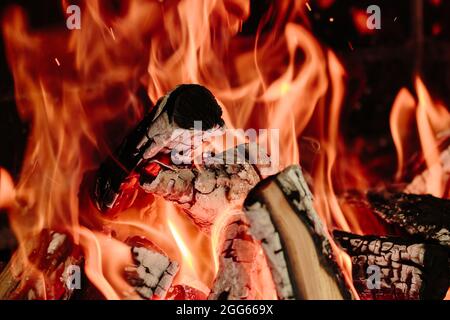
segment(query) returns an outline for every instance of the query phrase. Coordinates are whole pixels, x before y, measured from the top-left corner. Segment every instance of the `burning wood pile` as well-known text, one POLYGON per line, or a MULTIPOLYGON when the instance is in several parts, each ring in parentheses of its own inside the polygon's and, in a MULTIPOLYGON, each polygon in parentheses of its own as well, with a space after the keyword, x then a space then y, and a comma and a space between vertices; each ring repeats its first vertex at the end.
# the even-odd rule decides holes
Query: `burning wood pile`
POLYGON ((380 157, 366 165, 360 153, 363 148, 377 148, 358 136, 349 145, 339 129, 345 94, 345 72, 336 54, 317 41, 304 23, 314 7, 301 5, 296 1, 281 1, 261 19, 257 34, 246 35, 242 25, 250 16, 250 0, 206 1, 194 20, 187 13, 198 2, 187 0, 172 3, 135 0, 107 7, 100 1, 82 1, 85 14, 81 30, 66 35, 47 32, 32 33, 21 10, 14 7, 3 23, 6 51, 15 82, 17 107, 24 119, 30 119, 29 141, 19 179, 14 180, 0 167, 0 209, 7 211, 10 225, 19 244, 6 265, 0 265, 0 299, 251 300, 255 299, 410 300, 449 298, 450 276, 450 114, 445 106, 433 100, 419 76, 415 78, 415 96, 404 87, 396 97, 391 115, 392 155, 380 157), (397 177, 373 169, 397 157, 397 177), (158 19, 149 23, 148 15, 158 19))
MULTIPOLYGON (((164 251, 145 237, 130 237, 123 242, 129 247, 132 263, 123 269, 122 278, 134 289, 125 294, 127 298, 158 299, 173 298, 254 299, 259 297, 255 283, 264 272, 264 265, 271 271, 265 289, 270 290, 272 285, 278 299, 349 299, 357 297, 364 299, 443 299, 449 286, 450 201, 427 195, 419 195, 403 192, 368 192, 363 200, 387 223, 397 226, 410 236, 390 237, 371 235, 362 236, 336 230, 331 237, 314 207, 313 196, 300 167, 292 166, 273 176, 262 180, 261 168, 269 165, 269 156, 258 157, 251 145, 238 146, 218 154, 211 154, 199 165, 194 164, 195 150, 190 142, 200 134, 201 142, 213 132, 223 129, 222 110, 208 89, 198 85, 181 85, 163 97, 131 134, 127 136, 114 155, 105 161, 98 171, 93 188, 93 200, 101 213, 115 217, 133 204, 137 188, 174 203, 184 211, 195 224, 200 232, 211 234, 211 229, 223 212, 234 212, 227 217, 218 254, 218 271, 210 293, 183 286, 172 286, 182 261, 172 261, 164 251), (352 282, 348 283, 336 260, 339 251, 333 241, 340 245, 352 260, 352 282), (199 132, 192 130, 196 121, 204 124, 199 132), (375 283, 371 282, 369 270, 375 270, 375 283), (181 163, 175 155, 184 157, 181 163), (256 164, 252 159, 264 159, 256 164)), ((74 291, 67 280, 71 277, 70 268, 82 266, 84 260, 80 248, 68 234, 54 230, 43 230, 38 237, 29 240, 24 251, 16 254, 0 275, 0 299, 69 299, 74 291)))

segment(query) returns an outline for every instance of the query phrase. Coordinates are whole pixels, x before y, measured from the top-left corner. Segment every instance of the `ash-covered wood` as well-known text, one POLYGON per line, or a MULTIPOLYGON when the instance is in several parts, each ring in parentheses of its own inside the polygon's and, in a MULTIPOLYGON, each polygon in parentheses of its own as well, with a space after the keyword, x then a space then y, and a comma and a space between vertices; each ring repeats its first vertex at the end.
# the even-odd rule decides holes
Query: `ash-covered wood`
POLYGON ((240 145, 218 154, 203 154, 199 163, 194 161, 198 156, 195 148, 205 140, 217 134, 222 128, 221 109, 212 95, 206 88, 196 85, 184 85, 177 88, 160 100, 154 109, 125 140, 114 156, 107 160, 98 171, 94 195, 98 207, 104 212, 116 213, 130 206, 136 198, 137 190, 142 189, 148 193, 161 196, 167 200, 175 202, 185 210, 199 227, 208 232, 216 216, 225 210, 241 205, 250 189, 260 180, 260 174, 271 165, 270 159, 264 151, 253 143, 240 145), (201 121, 201 128, 192 130, 195 121, 201 121))
POLYGON ((169 153, 176 145, 181 131, 193 136, 194 121, 201 121, 201 130, 211 133, 225 124, 221 118, 222 111, 216 100, 209 90, 199 85, 180 85, 158 101, 157 105, 152 110, 124 140, 113 155, 106 160, 99 169, 94 190, 95 201, 101 211, 106 212, 114 208, 117 204, 123 185, 136 167, 142 162, 153 158, 160 153, 169 153))
POLYGON ((257 298, 256 288, 252 283, 252 276, 256 273, 259 266, 256 260, 259 247, 249 232, 249 226, 243 215, 236 215, 229 223, 223 232, 224 238, 221 252, 219 254, 219 270, 216 278, 208 298, 210 300, 251 300, 257 298))
MULTIPOLYGON (((442 168, 441 182, 444 187, 446 195, 450 195, 450 137, 447 137, 441 144, 445 146, 440 154, 440 162, 433 165, 434 166, 441 166, 442 168)), ((436 178, 431 174, 430 167, 425 169, 421 170, 420 173, 415 176, 409 184, 405 187, 404 192, 414 194, 427 194, 427 186, 432 185, 431 179, 436 178)), ((435 170, 433 167, 431 170, 435 170)), ((421 161, 422 163, 425 161, 421 161)))
POLYGON ((389 223, 397 225, 403 228, 412 235, 417 235, 428 240, 435 240, 446 247, 450 248, 450 200, 437 198, 430 195, 420 195, 401 193, 386 192, 368 192, 367 196, 368 200, 376 213, 389 223))
POLYGON ((448 250, 444 247, 439 245, 420 243, 407 239, 395 237, 360 236, 340 231, 334 231, 334 238, 351 257, 352 261, 352 272, 354 285, 361 299, 368 300, 407 300, 430 299, 443 299, 449 286, 450 275, 448 265, 448 250))
POLYGON ((141 237, 134 237, 126 241, 132 246, 131 251, 135 265, 126 267, 125 272, 125 276, 128 282, 134 287, 136 292, 142 297, 146 299, 164 299, 179 269, 179 265, 176 261, 171 261, 163 251, 146 239, 141 237))
POLYGON ((251 191, 244 204, 246 214, 251 223, 251 234, 261 241, 269 263, 278 293, 279 299, 350 299, 351 295, 344 281, 343 275, 337 265, 325 230, 313 206, 313 197, 302 174, 300 166, 292 166, 275 176, 262 181, 251 191))
POLYGON ((39 300, 44 299, 48 300, 65 299, 69 299, 73 291, 76 287, 71 285, 69 276, 72 275, 70 270, 75 266, 79 267, 82 261, 80 248, 74 244, 70 236, 66 234, 48 230, 44 230, 37 236, 29 239, 24 245, 25 247, 15 253, 0 275, 0 300, 39 300))
MULTIPOLYGON (((184 209, 199 227, 208 231, 218 214, 230 208, 240 206, 251 189, 260 179, 258 174, 253 165, 244 162, 230 161, 232 164, 225 164, 222 160, 226 157, 227 151, 209 159, 205 164, 194 166, 166 166, 159 163, 152 163, 152 170, 144 170, 139 183, 146 192, 158 195, 176 203, 184 209), (157 175, 145 174, 150 171, 157 175)), ((242 149, 238 146, 231 151, 237 153, 242 149)))
POLYGON ((272 276, 277 289, 277 293, 280 299, 294 299, 294 291, 289 277, 289 273, 285 256, 281 242, 280 237, 273 224, 267 207, 259 202, 255 202, 254 204, 246 208, 246 213, 248 218, 251 222, 251 232, 254 237, 260 241, 271 267, 272 276))

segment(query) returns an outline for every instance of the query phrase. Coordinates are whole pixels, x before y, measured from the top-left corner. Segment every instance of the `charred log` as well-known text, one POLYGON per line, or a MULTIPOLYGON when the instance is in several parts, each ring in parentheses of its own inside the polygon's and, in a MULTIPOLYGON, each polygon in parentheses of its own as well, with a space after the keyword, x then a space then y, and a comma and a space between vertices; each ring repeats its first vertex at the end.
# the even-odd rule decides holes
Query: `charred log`
POLYGON ((427 240, 434 240, 447 247, 450 248, 450 200, 437 198, 430 195, 418 195, 402 193, 393 193, 387 192, 369 192, 367 195, 368 200, 376 213, 389 223, 397 225, 403 228, 411 235, 417 235, 427 240))
MULTIPOLYGON (((151 163, 152 169, 141 175, 140 185, 147 192, 161 196, 170 201, 174 202, 184 209, 197 225, 204 229, 208 230, 219 213, 233 207, 240 206, 251 189, 260 179, 258 174, 253 165, 240 161, 225 161, 227 151, 209 159, 206 163, 198 166, 187 166, 169 167, 156 162, 151 163), (149 172, 156 173, 152 176, 149 172)), ((241 148, 239 146, 231 151, 237 154, 241 148)))
POLYGON ((258 272, 260 265, 257 260, 257 252, 260 247, 250 234, 248 229, 250 228, 243 215, 239 215, 232 218, 224 231, 224 239, 221 251, 219 255, 219 272, 208 298, 210 300, 248 300, 257 298, 256 288, 252 283, 252 275, 258 272))
POLYGON ((141 237, 134 237, 126 241, 132 246, 131 251, 135 265, 125 268, 125 276, 127 280, 134 288, 137 293, 142 297, 146 299, 164 299, 179 269, 178 263, 170 260, 164 252, 148 240, 141 237))
POLYGON ((351 295, 346 286, 342 273, 337 265, 325 230, 313 206, 313 197, 302 174, 301 169, 297 166, 292 166, 275 176, 262 181, 251 191, 244 204, 246 214, 251 223, 251 232, 255 238, 261 241, 269 263, 278 293, 279 299, 349 299, 351 295))
POLYGON ((334 231, 334 238, 350 256, 352 261, 352 272, 354 285, 361 299, 368 300, 407 300, 430 299, 443 299, 449 286, 450 273, 448 266, 448 249, 439 245, 420 243, 406 239, 395 237, 361 236, 339 231, 334 231))
POLYGON ((79 266, 82 261, 80 248, 74 244, 71 238, 65 234, 47 230, 43 230, 37 237, 32 238, 25 243, 25 247, 15 253, 3 271, 0 275, 0 300, 6 300, 19 299, 32 300, 45 299, 49 300, 64 299, 69 299, 76 286, 72 286, 69 276, 71 276, 74 268, 79 266))
POLYGON ((157 105, 152 110, 130 134, 126 137, 113 156, 109 158, 103 163, 98 172, 94 192, 95 201, 101 211, 106 212, 114 208, 118 199, 122 192, 123 185, 139 164, 154 158, 157 154, 170 152, 177 144, 174 140, 178 138, 180 130, 190 135, 195 121, 200 121, 203 131, 213 131, 223 126, 224 122, 221 118, 222 110, 209 90, 199 85, 180 85, 158 101, 157 105))
POLYGON ((222 128, 223 122, 221 118, 221 109, 212 95, 207 89, 196 85, 184 85, 177 88, 159 101, 153 112, 146 117, 131 135, 127 137, 115 156, 105 162, 98 171, 94 196, 98 207, 105 212, 118 212, 122 209, 131 205, 135 198, 136 192, 140 188, 149 193, 161 196, 181 206, 201 228, 207 231, 219 212, 237 205, 241 205, 248 192, 259 180, 259 171, 270 165, 269 157, 253 144, 240 145, 217 155, 210 154, 201 159, 201 164, 193 163, 196 144, 192 145, 192 140, 206 139, 222 128), (192 130, 195 120, 202 124, 201 130, 192 130))

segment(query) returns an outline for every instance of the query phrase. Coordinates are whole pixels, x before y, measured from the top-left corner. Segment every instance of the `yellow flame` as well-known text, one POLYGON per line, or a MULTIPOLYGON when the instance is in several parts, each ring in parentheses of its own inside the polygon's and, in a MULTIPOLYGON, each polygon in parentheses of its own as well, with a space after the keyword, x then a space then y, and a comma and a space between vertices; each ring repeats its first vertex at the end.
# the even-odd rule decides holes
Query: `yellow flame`
POLYGON ((185 262, 188 266, 189 266, 190 270, 195 277, 196 278, 198 278, 193 262, 193 258, 192 254, 182 238, 174 224, 169 220, 168 221, 168 225, 174 239, 179 248, 183 258, 183 266, 185 262))

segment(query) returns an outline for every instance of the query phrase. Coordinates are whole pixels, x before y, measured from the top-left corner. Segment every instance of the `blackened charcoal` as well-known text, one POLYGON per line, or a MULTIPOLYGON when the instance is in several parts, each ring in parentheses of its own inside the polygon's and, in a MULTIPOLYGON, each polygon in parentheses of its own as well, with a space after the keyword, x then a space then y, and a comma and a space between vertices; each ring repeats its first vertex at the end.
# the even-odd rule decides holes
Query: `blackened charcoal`
POLYGON ((353 283, 361 299, 366 300, 410 300, 443 299, 449 286, 450 273, 448 265, 448 249, 440 245, 418 242, 411 239, 396 237, 362 236, 340 231, 333 231, 334 238, 350 256, 352 261, 352 271, 353 283), (376 275, 372 277, 377 269, 379 273, 379 286, 375 286, 376 275))
POLYGON ((222 118, 222 110, 212 93, 206 88, 200 85, 194 84, 184 84, 179 86, 171 93, 168 101, 167 101, 169 116, 178 126, 184 129, 189 129, 194 128, 194 121, 201 121, 203 131, 218 126, 223 126, 224 122, 222 118))
POLYGON ((450 200, 442 199, 429 195, 420 195, 401 193, 386 192, 368 192, 367 197, 369 202, 377 214, 383 219, 389 223, 397 225, 403 228, 412 235, 417 235, 422 238, 428 240, 434 240, 445 246, 450 247, 450 200))

